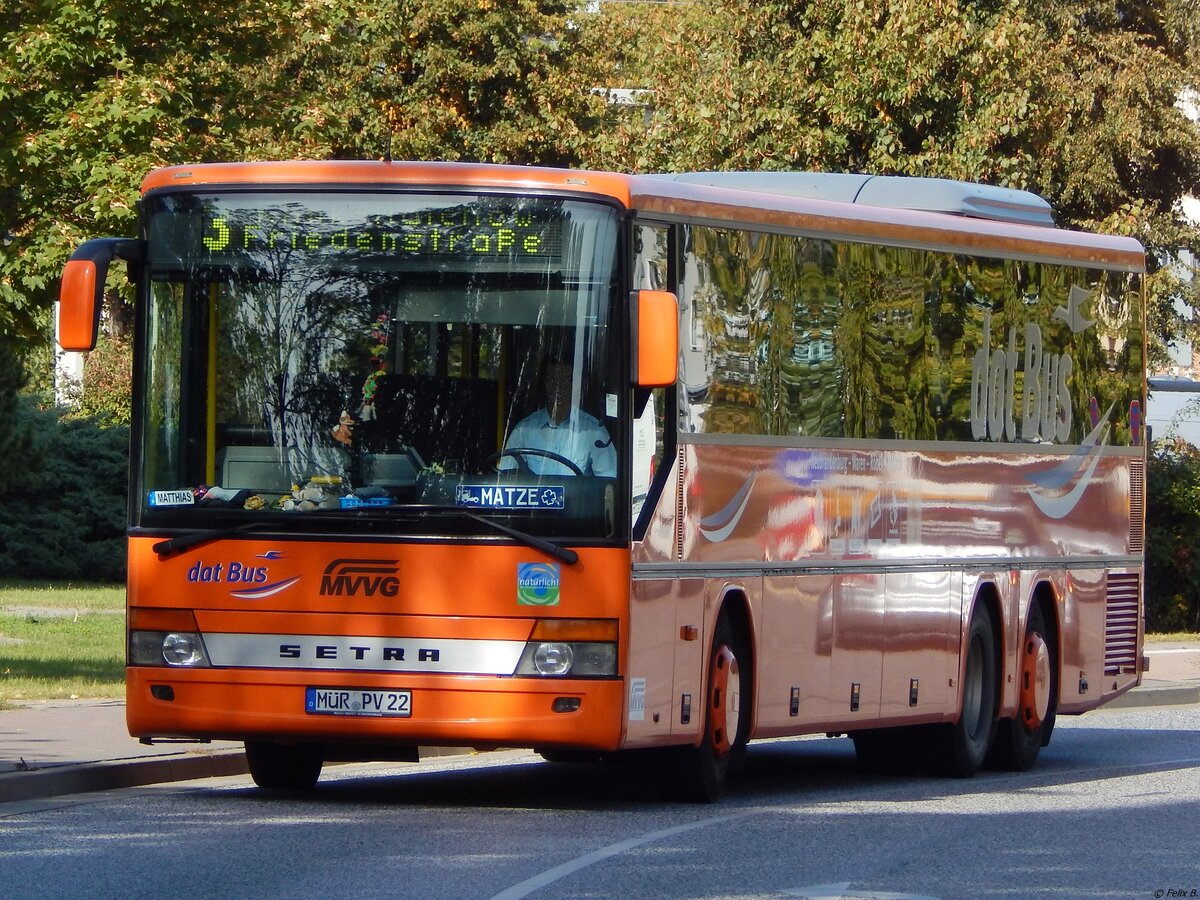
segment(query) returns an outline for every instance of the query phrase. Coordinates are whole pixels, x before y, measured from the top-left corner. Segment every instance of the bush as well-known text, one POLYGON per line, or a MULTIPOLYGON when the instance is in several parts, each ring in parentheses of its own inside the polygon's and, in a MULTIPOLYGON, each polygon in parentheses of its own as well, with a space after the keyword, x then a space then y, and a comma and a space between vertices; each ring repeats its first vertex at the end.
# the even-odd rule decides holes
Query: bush
POLYGON ((125 576, 125 539, 127 500, 128 428, 99 426, 93 419, 65 419, 61 410, 40 410, 30 397, 20 397, 15 412, 17 431, 27 435, 28 451, 6 462, 3 489, 0 493, 0 577, 51 578, 58 580, 123 581, 125 576))
POLYGON ((86 355, 82 384, 72 393, 70 418, 93 419, 100 427, 127 426, 131 423, 131 386, 132 354, 131 343, 127 339, 101 332, 95 349, 86 355))
POLYGON ((1200 473, 1200 450, 1183 440, 1166 439, 1153 442, 1148 463, 1147 477, 1146 580, 1146 628, 1151 632, 1200 631, 1200 473))
MULTIPOLYGON (((31 452, 31 439, 28 422, 20 414, 22 400, 18 392, 26 383, 26 374, 21 360, 14 351, 10 337, 0 333, 0 460, 27 460, 31 452)), ((9 465, 2 465, 0 469, 0 496, 6 490, 10 480, 9 465)))

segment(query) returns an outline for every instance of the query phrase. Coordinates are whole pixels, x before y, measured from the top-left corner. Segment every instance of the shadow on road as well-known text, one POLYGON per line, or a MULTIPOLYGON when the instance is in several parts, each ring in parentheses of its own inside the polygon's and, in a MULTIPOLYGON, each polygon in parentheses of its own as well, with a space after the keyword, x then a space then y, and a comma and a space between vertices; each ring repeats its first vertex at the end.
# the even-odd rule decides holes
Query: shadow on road
MULTIPOLYGON (((827 802, 842 795, 907 800, 925 800, 1077 784, 1119 777, 1200 767, 1200 732, 1076 727, 1060 730, 1029 773, 983 771, 972 779, 941 778, 918 774, 880 775, 864 771, 859 765, 849 738, 790 739, 751 744, 744 770, 733 781, 720 805, 733 806, 790 796, 797 802, 827 802)), ((623 763, 550 763, 537 758, 480 754, 475 765, 433 770, 425 765, 347 778, 331 767, 314 793, 284 795, 248 789, 235 795, 247 800, 285 796, 333 804, 613 811, 648 804, 671 802, 661 772, 623 763)))

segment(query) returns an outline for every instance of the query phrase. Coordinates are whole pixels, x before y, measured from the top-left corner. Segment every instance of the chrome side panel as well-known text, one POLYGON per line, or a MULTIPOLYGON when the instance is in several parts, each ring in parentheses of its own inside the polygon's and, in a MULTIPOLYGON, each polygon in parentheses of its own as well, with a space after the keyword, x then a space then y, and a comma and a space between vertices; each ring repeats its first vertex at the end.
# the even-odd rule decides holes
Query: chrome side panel
POLYGON ((757 737, 954 719, 957 713, 963 634, 974 603, 983 591, 995 593, 1002 647, 1002 714, 1016 711, 1022 638, 1031 600, 1040 589, 1050 598, 1061 641, 1060 711, 1082 712, 1137 683, 1136 671, 1105 675, 1107 573, 1140 572, 1141 555, 1130 551, 1129 465, 1141 457, 1141 448, 1005 445, 896 444, 687 435, 677 464, 679 495, 667 490, 647 540, 634 548, 633 632, 678 608, 682 618, 672 623, 673 650, 662 644, 646 651, 669 656, 674 664, 672 710, 678 728, 680 695, 691 690, 693 703, 721 597, 732 588, 749 596, 755 653, 754 733, 757 737), (1079 475, 1055 492, 1046 492, 1044 472, 1076 466, 1079 475), (681 640, 683 624, 700 624, 699 640, 681 640), (653 613, 659 594, 675 598, 653 613), (703 597, 702 621, 697 623, 697 594, 703 597))

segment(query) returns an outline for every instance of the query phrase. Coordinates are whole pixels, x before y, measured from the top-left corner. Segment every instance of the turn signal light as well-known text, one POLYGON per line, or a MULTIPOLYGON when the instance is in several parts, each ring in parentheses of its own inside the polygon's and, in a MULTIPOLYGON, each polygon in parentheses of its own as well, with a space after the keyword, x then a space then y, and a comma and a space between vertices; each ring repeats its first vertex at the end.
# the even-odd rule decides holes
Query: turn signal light
POLYGON ((618 638, 618 621, 613 619, 538 619, 535 624, 529 639, 533 641, 589 642, 616 642, 618 638))

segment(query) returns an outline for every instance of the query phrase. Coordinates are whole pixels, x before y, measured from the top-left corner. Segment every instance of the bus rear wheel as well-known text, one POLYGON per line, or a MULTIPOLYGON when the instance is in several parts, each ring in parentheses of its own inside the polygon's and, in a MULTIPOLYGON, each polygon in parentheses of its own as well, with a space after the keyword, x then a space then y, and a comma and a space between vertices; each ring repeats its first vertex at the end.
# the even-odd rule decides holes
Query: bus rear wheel
POLYGON ((929 762, 936 773, 959 778, 971 777, 979 770, 991 746, 996 727, 999 675, 994 626, 990 614, 982 604, 977 604, 971 613, 962 683, 962 701, 958 720, 951 724, 929 726, 929 762))
POLYGON ((256 785, 262 789, 275 790, 310 790, 315 787, 323 766, 323 757, 319 746, 310 744, 284 745, 268 742, 246 741, 245 749, 249 771, 256 785))
POLYGON ((1031 768, 1041 748, 1048 743, 1054 723, 1058 692, 1057 651, 1052 634, 1048 631, 1042 607, 1035 603, 1030 611, 1022 647, 1020 666, 1020 692, 1017 716, 1001 720, 987 762, 990 767, 1010 771, 1025 771, 1031 768))
POLYGON ((711 803, 720 797, 730 773, 742 765, 749 731, 749 648, 745 635, 736 633, 726 612, 722 611, 717 623, 708 665, 703 737, 699 746, 684 748, 672 754, 675 793, 679 800, 700 803, 711 803))

